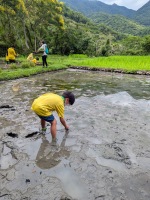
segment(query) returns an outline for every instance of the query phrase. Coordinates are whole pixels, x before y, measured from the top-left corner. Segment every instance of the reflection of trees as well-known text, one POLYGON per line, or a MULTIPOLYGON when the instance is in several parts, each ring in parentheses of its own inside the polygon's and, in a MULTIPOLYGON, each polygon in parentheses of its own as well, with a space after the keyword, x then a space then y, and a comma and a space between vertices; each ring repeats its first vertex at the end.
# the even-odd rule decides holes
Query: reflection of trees
POLYGON ((67 135, 65 135, 60 145, 61 146, 57 146, 52 143, 53 142, 49 143, 49 142, 44 135, 42 138, 42 142, 36 158, 36 164, 39 168, 44 169, 48 169, 54 167, 60 163, 62 158, 67 157, 69 157, 70 153, 65 146, 66 138, 67 135))

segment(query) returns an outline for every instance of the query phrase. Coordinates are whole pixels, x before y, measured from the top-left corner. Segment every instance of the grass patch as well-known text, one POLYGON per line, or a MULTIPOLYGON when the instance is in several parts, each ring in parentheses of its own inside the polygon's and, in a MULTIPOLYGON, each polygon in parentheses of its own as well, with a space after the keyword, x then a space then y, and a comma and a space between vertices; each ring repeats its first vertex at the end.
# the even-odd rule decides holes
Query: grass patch
POLYGON ((51 66, 46 68, 40 67, 42 66, 38 66, 27 68, 23 68, 25 69, 20 68, 11 70, 11 69, 2 70, 0 74, 0 81, 4 80, 8 80, 20 78, 25 77, 29 77, 29 76, 38 74, 48 72, 55 70, 59 70, 63 68, 67 68, 63 65, 53 65, 51 66))

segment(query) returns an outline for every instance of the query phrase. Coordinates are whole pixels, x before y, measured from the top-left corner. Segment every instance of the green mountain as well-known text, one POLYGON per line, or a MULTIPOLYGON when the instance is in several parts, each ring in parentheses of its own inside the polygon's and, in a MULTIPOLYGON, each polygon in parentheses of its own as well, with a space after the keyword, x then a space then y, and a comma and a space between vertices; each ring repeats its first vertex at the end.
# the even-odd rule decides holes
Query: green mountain
POLYGON ((100 13, 95 13, 90 15, 89 17, 97 24, 104 24, 114 30, 119 33, 130 34, 136 36, 141 36, 148 35, 150 32, 150 27, 146 27, 137 23, 136 22, 125 17, 120 15, 112 15, 104 13, 98 12, 100 13))
POLYGON ((133 17, 136 11, 127 8, 123 6, 118 6, 117 4, 109 5, 106 4, 100 1, 96 0, 90 1, 92 0, 61 0, 68 6, 72 9, 78 11, 78 12, 82 12, 83 14, 88 15, 95 12, 104 12, 110 14, 117 14, 122 15, 128 17, 133 17))
POLYGON ((137 22, 143 25, 150 26, 150 1, 148 2, 138 10, 136 11, 127 8, 123 6, 119 6, 115 4, 111 5, 108 5, 100 1, 96 0, 63 0, 64 3, 72 9, 82 13, 87 16, 91 15, 91 14, 100 12, 109 14, 114 15, 121 15, 137 22))
POLYGON ((76 22, 77 27, 81 27, 87 31, 85 32, 90 31, 92 35, 93 34, 102 34, 106 35, 110 34, 111 35, 115 38, 118 39, 126 37, 124 33, 119 33, 111 28, 112 27, 106 26, 107 25, 100 23, 102 24, 97 23, 89 18, 83 15, 82 13, 75 11, 72 10, 66 6, 64 6, 63 15, 65 18, 65 22, 69 23, 68 22, 75 24, 76 22))
POLYGON ((150 26, 150 1, 148 2, 142 7, 138 10, 137 11, 135 14, 134 18, 133 19, 139 23, 147 26, 150 26))

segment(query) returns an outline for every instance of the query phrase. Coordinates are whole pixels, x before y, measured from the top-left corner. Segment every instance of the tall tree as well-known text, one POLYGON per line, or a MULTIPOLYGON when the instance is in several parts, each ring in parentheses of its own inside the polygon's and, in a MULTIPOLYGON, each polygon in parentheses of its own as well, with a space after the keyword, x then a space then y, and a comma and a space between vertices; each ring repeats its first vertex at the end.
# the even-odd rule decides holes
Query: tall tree
POLYGON ((24 46, 28 49, 33 46, 33 44, 37 43, 37 37, 39 40, 44 37, 44 33, 49 31, 48 27, 52 24, 62 29, 64 25, 64 21, 62 15, 62 10, 63 4, 59 2, 56 0, 16 0, 10 1, 0 0, 0 29, 1 37, 0 39, 2 40, 9 45, 11 42, 16 43, 20 46, 24 46), (4 27, 5 24, 5 30, 7 31, 3 31, 4 27), (24 45, 23 43, 24 40, 24 45))

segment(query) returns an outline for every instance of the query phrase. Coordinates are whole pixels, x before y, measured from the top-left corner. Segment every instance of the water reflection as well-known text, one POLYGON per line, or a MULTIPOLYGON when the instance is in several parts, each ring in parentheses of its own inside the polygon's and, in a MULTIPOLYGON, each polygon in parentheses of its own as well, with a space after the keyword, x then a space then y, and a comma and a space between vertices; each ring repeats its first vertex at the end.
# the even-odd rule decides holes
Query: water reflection
POLYGON ((41 86, 45 91, 49 91, 61 93, 65 90, 73 90, 76 94, 76 96, 92 96, 104 94, 105 95, 112 94, 124 91, 128 92, 133 98, 138 99, 142 98, 145 99, 150 99, 150 89, 149 91, 150 83, 150 77, 146 76, 140 76, 121 74, 106 73, 100 72, 77 71, 69 70, 71 71, 67 70, 66 71, 56 72, 52 74, 41 76, 37 79, 36 78, 35 84, 37 85, 41 85, 41 86))
POLYGON ((36 164, 39 168, 44 169, 49 169, 54 167, 60 163, 62 159, 67 158, 69 157, 70 153, 65 145, 66 140, 67 136, 67 134, 66 133, 60 145, 58 147, 58 144, 53 142, 49 142, 45 136, 44 134, 42 137, 42 142, 37 155, 36 158, 36 164))

